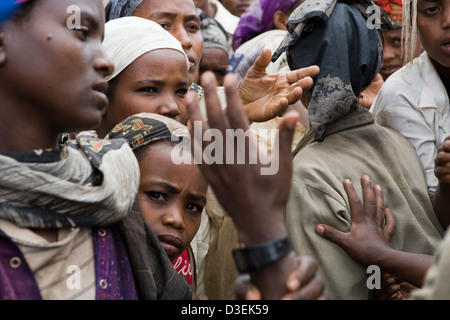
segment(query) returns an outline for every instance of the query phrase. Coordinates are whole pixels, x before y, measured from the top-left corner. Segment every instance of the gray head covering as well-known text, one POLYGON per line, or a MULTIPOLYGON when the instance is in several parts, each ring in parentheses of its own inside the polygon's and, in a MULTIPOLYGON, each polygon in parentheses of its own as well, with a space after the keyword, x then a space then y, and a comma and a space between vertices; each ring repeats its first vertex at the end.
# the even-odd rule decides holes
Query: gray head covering
POLYGON ((105 14, 106 22, 110 20, 116 19, 122 17, 131 16, 139 5, 144 1, 142 0, 110 0, 105 9, 105 14))
MULTIPOLYGON (((380 29, 370 25, 370 11, 367 7, 378 8, 373 2, 364 0, 357 1, 323 0, 307 0, 291 14, 288 23, 288 32, 278 49, 274 54, 273 62, 286 50, 289 65, 292 70, 318 64, 321 72, 316 76, 312 87, 306 94, 309 101, 308 110, 309 120, 318 140, 322 141, 326 130, 329 124, 351 111, 362 91, 369 86, 382 66, 383 60, 383 39, 380 29)), ((377 23, 394 25, 392 21, 380 9, 377 23)))
POLYGON ((205 14, 204 12, 200 12, 199 16, 201 20, 201 32, 203 37, 204 43, 204 48, 217 48, 225 51, 228 56, 230 53, 231 47, 229 41, 228 36, 226 32, 220 24, 219 22, 205 14))

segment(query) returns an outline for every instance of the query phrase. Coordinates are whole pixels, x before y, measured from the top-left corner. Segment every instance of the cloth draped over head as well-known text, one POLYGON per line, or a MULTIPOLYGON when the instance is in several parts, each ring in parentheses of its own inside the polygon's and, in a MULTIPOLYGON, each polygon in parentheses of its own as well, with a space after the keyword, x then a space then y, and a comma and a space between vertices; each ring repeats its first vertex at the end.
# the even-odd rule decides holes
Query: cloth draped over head
POLYGON ((240 45, 262 33, 274 29, 275 27, 273 20, 274 15, 276 11, 287 12, 297 0, 280 0, 276 1, 270 0, 254 0, 243 14, 241 15, 240 20, 233 36, 232 45, 233 50, 236 50, 240 45))
POLYGON ((103 42, 103 46, 107 54, 112 60, 115 67, 113 73, 104 78, 108 81, 114 78, 124 70, 129 65, 138 58, 144 54, 151 51, 161 49, 170 49, 178 51, 185 57, 187 71, 189 68, 189 61, 180 43, 177 39, 155 22, 144 18, 131 16, 124 17, 109 21, 105 24, 105 36, 103 42))
MULTIPOLYGON (((322 141, 328 125, 352 110, 356 103, 361 92, 370 85, 383 64, 383 39, 380 29, 370 25, 368 20, 370 11, 367 7, 379 8, 370 1, 352 1, 342 2, 335 0, 305 0, 291 15, 288 21, 288 32, 272 58, 274 62, 282 53, 286 51, 289 66, 293 70, 314 65, 319 66, 320 72, 313 80, 313 85, 305 94, 309 102, 308 107, 308 113, 311 129, 315 131, 317 140, 322 141)), ((393 28, 394 24, 384 13, 378 16, 379 20, 375 21, 383 28, 393 28)))
POLYGON ((397 28, 402 28, 403 21, 402 17, 403 13, 403 0, 376 0, 376 4, 382 9, 384 10, 384 11, 395 24, 396 29, 397 28))
POLYGON ((110 0, 105 8, 105 18, 107 23, 110 20, 116 19, 122 17, 131 16, 139 5, 144 1, 142 0, 110 0))
POLYGON ((106 137, 107 140, 116 139, 125 139, 133 150, 135 150, 153 143, 166 140, 177 142, 190 143, 190 133, 188 128, 184 125, 173 119, 154 113, 140 113, 131 116, 115 126, 106 137))
POLYGON ((202 11, 199 15, 201 22, 201 31, 204 43, 204 48, 215 48, 223 50, 228 56, 230 53, 230 46, 228 40, 228 35, 224 28, 214 19, 210 17, 202 11))

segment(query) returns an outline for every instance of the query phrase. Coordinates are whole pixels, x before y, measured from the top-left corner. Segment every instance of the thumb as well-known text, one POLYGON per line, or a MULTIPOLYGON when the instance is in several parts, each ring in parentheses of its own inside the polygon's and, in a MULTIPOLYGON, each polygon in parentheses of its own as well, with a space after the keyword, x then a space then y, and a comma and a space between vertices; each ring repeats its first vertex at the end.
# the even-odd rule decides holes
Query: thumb
POLYGON ((279 149, 280 155, 287 155, 290 161, 292 161, 291 157, 292 147, 292 143, 298 121, 301 116, 296 111, 292 111, 285 114, 281 119, 278 127, 279 133, 279 149))
POLYGON ((315 228, 316 233, 317 233, 324 238, 337 244, 343 243, 341 242, 344 233, 338 230, 331 226, 322 224, 318 224, 315 228))
POLYGON ((271 62, 272 54, 270 49, 264 49, 259 56, 258 56, 253 65, 253 70, 256 71, 260 72, 264 72, 267 70, 266 69, 270 63, 271 62))

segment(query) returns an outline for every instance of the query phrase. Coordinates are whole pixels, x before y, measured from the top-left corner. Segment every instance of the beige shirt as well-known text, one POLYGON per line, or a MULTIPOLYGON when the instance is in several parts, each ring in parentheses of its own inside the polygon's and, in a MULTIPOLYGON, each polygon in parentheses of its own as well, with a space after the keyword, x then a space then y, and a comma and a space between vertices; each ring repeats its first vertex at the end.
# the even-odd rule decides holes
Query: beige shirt
MULTIPOLYGON (((327 291, 332 299, 369 299, 369 290, 366 282, 370 272, 351 258, 337 245, 319 236, 315 231, 315 226, 320 223, 330 225, 344 232, 348 232, 351 224, 351 216, 348 198, 342 182, 347 178, 351 180, 361 200, 363 199, 360 181, 363 174, 369 175, 373 184, 381 184, 386 206, 390 208, 395 218, 396 228, 391 242, 393 247, 398 250, 428 254, 433 254, 443 235, 443 231, 435 215, 428 195, 424 171, 414 149, 405 138, 393 130, 374 124, 366 124, 371 114, 365 111, 366 125, 359 119, 351 119, 346 122, 347 129, 327 136, 323 142, 314 142, 307 144, 294 157, 293 177, 291 193, 287 206, 286 218, 288 233, 291 238, 295 251, 299 255, 310 255, 318 261, 320 275, 324 278, 327 291)), ((329 127, 328 132, 333 132, 329 127)))
MULTIPOLYGON (((12 240, 19 248, 34 275, 42 297, 45 300, 94 300, 96 295, 95 282, 95 265, 93 244, 91 232, 91 228, 80 228, 60 229, 58 233, 58 240, 55 242, 49 242, 27 228, 21 228, 6 220, 0 220, 0 227, 12 240)), ((11 263, 17 265, 25 262, 21 261, 19 257, 14 257, 11 263)))
POLYGON ((427 272, 423 286, 419 289, 412 292, 411 298, 414 300, 450 300, 450 228, 446 232, 445 238, 438 248, 433 265, 431 267, 427 272))

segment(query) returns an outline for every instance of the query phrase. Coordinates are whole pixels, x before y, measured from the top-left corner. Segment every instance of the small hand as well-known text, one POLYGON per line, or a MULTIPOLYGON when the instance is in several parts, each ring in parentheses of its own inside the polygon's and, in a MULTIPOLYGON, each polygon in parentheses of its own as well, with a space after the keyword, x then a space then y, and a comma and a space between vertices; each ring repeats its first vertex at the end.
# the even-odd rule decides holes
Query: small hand
POLYGON ((380 185, 375 185, 373 188, 369 177, 364 175, 361 179, 361 183, 363 190, 363 195, 364 205, 361 201, 353 186, 349 180, 344 180, 344 187, 349 198, 352 222, 348 233, 337 230, 331 226, 320 224, 316 226, 316 232, 324 238, 337 244, 341 247, 354 259, 358 262, 364 265, 368 265, 377 264, 377 259, 381 256, 384 251, 391 248, 390 241, 395 228, 395 223, 391 211, 384 206, 384 201, 382 191, 380 185))
POLYGON ((450 182, 450 135, 444 141, 440 147, 438 148, 438 152, 435 161, 435 174, 438 179, 440 183, 444 183, 449 184, 450 182))
POLYGON ((381 280, 381 289, 373 289, 373 295, 374 299, 379 300, 406 300, 410 299, 411 292, 419 288, 414 286, 407 282, 403 281, 392 275, 388 273, 382 273, 381 280))
POLYGON ((382 76, 378 73, 377 75, 369 87, 364 90, 360 95, 358 102, 359 104, 368 109, 370 109, 372 105, 372 104, 381 88, 384 83, 382 76))

